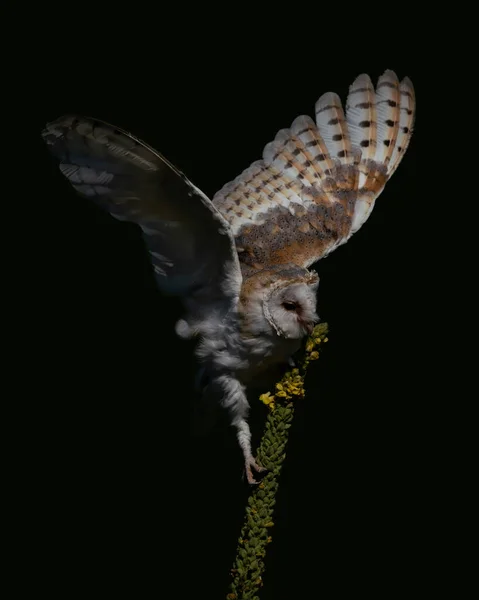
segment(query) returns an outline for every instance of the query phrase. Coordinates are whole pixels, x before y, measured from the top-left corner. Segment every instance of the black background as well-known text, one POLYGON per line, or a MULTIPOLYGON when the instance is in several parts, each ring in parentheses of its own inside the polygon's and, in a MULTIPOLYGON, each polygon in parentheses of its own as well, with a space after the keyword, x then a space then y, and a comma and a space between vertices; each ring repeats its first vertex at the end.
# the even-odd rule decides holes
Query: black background
MULTIPOLYGON (((147 256, 136 227, 118 222, 77 196, 62 178, 39 137, 43 124, 66 112, 77 112, 100 118, 128 130, 159 150, 209 196, 261 156, 263 146, 300 114, 314 115, 314 103, 323 92, 335 91, 345 100, 349 84, 363 71, 375 81, 387 67, 414 81, 418 110, 415 132, 405 157, 361 230, 344 246, 316 265, 321 278, 318 299, 319 314, 330 326, 329 343, 308 376, 307 398, 298 405, 280 486, 261 600, 300 598, 339 598, 356 591, 378 598, 390 597, 427 570, 429 550, 436 537, 434 501, 428 488, 439 461, 433 450, 432 399, 425 389, 431 367, 423 358, 429 344, 423 331, 429 308, 424 292, 428 285, 430 258, 425 234, 424 177, 421 160, 426 72, 412 47, 383 52, 377 47, 363 48, 361 35, 346 46, 332 45, 308 26, 305 37, 285 19, 280 35, 251 26, 246 32, 190 33, 180 28, 178 18, 162 23, 157 35, 142 43, 142 30, 119 30, 92 19, 91 28, 52 38, 42 49, 35 103, 38 200, 47 219, 41 252, 49 294, 42 317, 44 352, 32 360, 49 366, 43 370, 45 397, 25 408, 25 419, 36 432, 29 491, 30 550, 38 565, 38 587, 60 597, 82 595, 219 599, 225 596, 248 491, 242 477, 242 459, 232 430, 222 421, 207 437, 195 437, 190 428, 195 367, 191 345, 178 341, 172 329, 182 307, 156 290, 147 256)), ((253 408, 254 429, 260 432, 265 413, 259 402, 253 408)))

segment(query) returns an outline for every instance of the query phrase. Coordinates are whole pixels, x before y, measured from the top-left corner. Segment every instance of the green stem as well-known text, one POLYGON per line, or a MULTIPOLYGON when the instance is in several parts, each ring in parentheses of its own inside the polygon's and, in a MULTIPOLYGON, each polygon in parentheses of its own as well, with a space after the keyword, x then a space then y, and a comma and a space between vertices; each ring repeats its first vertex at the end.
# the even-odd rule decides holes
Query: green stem
POLYGON ((293 420, 295 404, 298 399, 304 397, 304 380, 308 366, 312 360, 316 360, 319 356, 318 350, 327 339, 328 324, 322 323, 316 326, 311 336, 306 342, 299 368, 288 371, 277 385, 274 395, 268 392, 259 397, 270 409, 267 419, 265 430, 257 454, 258 463, 270 470, 262 481, 250 494, 244 522, 238 542, 237 552, 232 571, 232 580, 227 600, 259 600, 258 592, 262 584, 262 577, 265 567, 264 560, 268 544, 272 541, 271 535, 273 524, 273 516, 279 477, 286 454, 285 452, 290 428, 293 420))

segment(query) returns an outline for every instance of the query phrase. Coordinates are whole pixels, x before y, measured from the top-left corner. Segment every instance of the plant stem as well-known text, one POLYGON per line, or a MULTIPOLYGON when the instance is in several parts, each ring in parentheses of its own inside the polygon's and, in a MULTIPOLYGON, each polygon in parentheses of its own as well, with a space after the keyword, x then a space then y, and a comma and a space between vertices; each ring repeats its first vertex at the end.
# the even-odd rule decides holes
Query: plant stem
POLYGON ((304 397, 304 381, 309 363, 319 357, 319 349, 328 340, 327 335, 328 327, 327 323, 321 323, 315 327, 311 336, 307 339, 298 368, 288 371, 276 385, 274 395, 269 392, 260 396, 260 400, 266 404, 270 410, 267 418, 265 430, 257 454, 258 463, 270 470, 261 482, 250 494, 244 522, 238 542, 237 552, 231 572, 233 578, 227 600, 259 600, 258 591, 263 586, 262 577, 265 567, 264 560, 268 544, 272 541, 273 516, 279 477, 286 454, 285 452, 290 428, 293 420, 295 404, 298 399, 304 397))

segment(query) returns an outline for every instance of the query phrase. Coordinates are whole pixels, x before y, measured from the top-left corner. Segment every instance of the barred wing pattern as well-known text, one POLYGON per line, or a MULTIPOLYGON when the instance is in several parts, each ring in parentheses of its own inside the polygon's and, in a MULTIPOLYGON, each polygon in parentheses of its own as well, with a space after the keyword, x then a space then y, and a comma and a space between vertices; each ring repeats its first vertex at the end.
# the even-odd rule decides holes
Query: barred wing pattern
POLYGON ((233 237, 227 223, 209 199, 159 153, 128 133, 99 120, 74 116, 63 116, 47 125, 42 133, 44 140, 59 163, 60 170, 78 193, 93 200, 96 204, 120 220, 127 220, 139 225, 150 254, 157 282, 163 291, 188 298, 202 298, 206 303, 229 298, 231 305, 236 302, 240 291, 242 279, 233 237), (223 284, 228 281, 227 290, 223 284))
POLYGON ((246 275, 274 264, 294 263, 307 268, 348 240, 367 220, 376 200, 401 160, 411 138, 415 113, 414 88, 407 77, 400 83, 393 71, 386 71, 379 79, 375 90, 368 75, 360 75, 350 87, 345 114, 339 96, 333 93, 325 93, 317 102, 315 108, 316 123, 309 116, 301 116, 294 120, 290 128, 279 131, 274 141, 265 146, 262 159, 254 163, 233 181, 226 185, 213 196, 213 203, 229 222, 235 238, 242 268, 246 275))

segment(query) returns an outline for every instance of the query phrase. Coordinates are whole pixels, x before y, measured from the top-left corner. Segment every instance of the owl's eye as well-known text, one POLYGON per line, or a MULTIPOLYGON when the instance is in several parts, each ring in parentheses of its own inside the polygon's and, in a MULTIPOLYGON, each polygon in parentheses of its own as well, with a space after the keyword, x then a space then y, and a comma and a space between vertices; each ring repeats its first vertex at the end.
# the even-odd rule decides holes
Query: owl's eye
POLYGON ((294 302, 283 302, 283 307, 288 311, 292 311, 296 310, 297 306, 298 305, 294 302))

